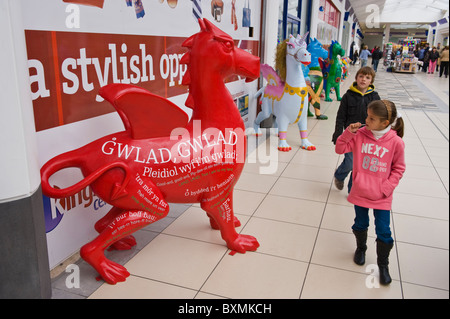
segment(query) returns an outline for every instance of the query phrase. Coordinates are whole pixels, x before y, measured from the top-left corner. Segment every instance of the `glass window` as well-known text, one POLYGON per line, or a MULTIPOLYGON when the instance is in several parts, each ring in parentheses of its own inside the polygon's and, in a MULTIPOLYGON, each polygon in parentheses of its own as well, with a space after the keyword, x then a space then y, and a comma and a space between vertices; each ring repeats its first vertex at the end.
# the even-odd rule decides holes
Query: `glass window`
POLYGON ((292 15, 296 17, 299 17, 299 0, 289 0, 288 3, 288 14, 292 15))
POLYGON ((319 19, 334 27, 339 28, 340 17, 340 13, 337 9, 332 3, 327 0, 320 0, 320 2, 319 19))
POLYGON ((279 43, 285 39, 291 34, 295 35, 299 34, 300 30, 300 24, 301 6, 302 0, 279 0, 279 9, 278 32, 278 41, 279 43))
POLYGON ((319 14, 318 16, 321 21, 324 21, 325 17, 324 19, 325 7, 325 2, 327 1, 323 0, 320 0, 319 5, 319 14))

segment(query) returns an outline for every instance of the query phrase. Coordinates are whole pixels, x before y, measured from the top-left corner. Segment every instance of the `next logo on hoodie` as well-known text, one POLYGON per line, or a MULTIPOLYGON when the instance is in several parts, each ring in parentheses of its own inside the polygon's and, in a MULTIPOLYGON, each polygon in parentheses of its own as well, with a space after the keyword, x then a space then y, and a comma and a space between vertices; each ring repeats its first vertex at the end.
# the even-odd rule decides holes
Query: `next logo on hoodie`
POLYGON ((386 153, 390 151, 387 148, 370 143, 362 143, 361 153, 364 153, 378 156, 381 158, 383 158, 386 153))

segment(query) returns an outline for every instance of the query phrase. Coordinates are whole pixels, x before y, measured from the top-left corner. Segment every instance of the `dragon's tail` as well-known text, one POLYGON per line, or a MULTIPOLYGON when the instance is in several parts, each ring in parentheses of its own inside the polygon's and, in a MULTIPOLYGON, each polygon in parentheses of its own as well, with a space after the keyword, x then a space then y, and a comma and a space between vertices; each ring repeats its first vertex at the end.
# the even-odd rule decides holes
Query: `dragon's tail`
POLYGON ((63 169, 72 167, 81 168, 83 167, 83 156, 80 155, 77 149, 57 156, 47 162, 41 169, 42 190, 45 195, 54 198, 61 198, 74 195, 94 182, 102 175, 113 168, 122 168, 125 172, 125 179, 123 183, 115 188, 112 195, 113 198, 123 191, 124 188, 127 184, 130 177, 128 166, 124 163, 120 162, 111 163, 100 168, 90 174, 82 180, 74 185, 63 189, 58 189, 51 186, 49 182, 50 177, 57 172, 63 169))

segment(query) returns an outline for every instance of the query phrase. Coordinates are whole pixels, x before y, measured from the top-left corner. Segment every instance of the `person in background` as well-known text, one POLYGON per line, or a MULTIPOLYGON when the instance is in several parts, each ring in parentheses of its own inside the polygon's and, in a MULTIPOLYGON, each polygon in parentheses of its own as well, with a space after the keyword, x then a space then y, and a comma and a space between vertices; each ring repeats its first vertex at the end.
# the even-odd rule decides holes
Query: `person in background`
POLYGON ((439 58, 439 52, 438 52, 436 47, 433 47, 431 51, 429 53, 429 65, 428 74, 434 74, 434 71, 436 68, 437 59, 439 58))
POLYGON ((442 53, 440 57, 441 59, 441 63, 439 71, 439 77, 442 77, 443 72, 444 73, 446 78, 448 77, 449 69, 449 46, 445 46, 442 51, 442 53))
POLYGON ((416 58, 419 58, 419 52, 420 50, 419 45, 416 45, 415 49, 414 49, 413 53, 416 58))
POLYGON ((424 52, 423 63, 422 72, 427 72, 428 67, 429 63, 429 52, 430 52, 429 48, 429 44, 427 43, 426 43, 424 48, 424 52))
POLYGON ((425 47, 423 46, 422 45, 419 51, 418 58, 418 60, 422 62, 421 66, 420 64, 419 67, 419 71, 421 67, 423 70, 423 64, 425 53, 425 47))
POLYGON ((437 61, 436 68, 436 72, 440 71, 439 70, 441 57, 440 59, 440 57, 442 53, 443 49, 443 47, 441 47, 441 43, 438 43, 436 48, 439 54, 439 57, 437 61))
POLYGON ((375 221, 377 263, 379 268, 379 279, 381 284, 387 285, 393 282, 389 273, 389 255, 394 243, 390 227, 390 218, 392 206, 393 192, 398 185, 406 169, 405 158, 405 144, 402 139, 404 134, 404 122, 394 103, 387 100, 380 100, 369 103, 367 111, 368 116, 365 121, 365 127, 359 122, 351 124, 338 139, 335 148, 337 154, 344 154, 350 152, 354 153, 354 162, 353 166, 354 184, 347 200, 355 206, 355 217, 352 230, 356 238, 357 247, 353 259, 356 264, 361 265, 365 264, 365 255, 367 248, 367 235, 369 224, 369 208, 373 209, 375 221))
POLYGON ((356 61, 358 60, 359 56, 358 50, 355 50, 355 53, 354 51, 353 56, 352 65, 355 65, 356 61))
POLYGON ((369 50, 367 45, 365 45, 361 51, 360 55, 361 67, 363 67, 367 65, 368 57, 372 55, 371 54, 369 50))
POLYGON ((383 54, 378 46, 376 46, 372 54, 372 63, 374 71, 377 72, 378 65, 381 58, 382 58, 383 54))

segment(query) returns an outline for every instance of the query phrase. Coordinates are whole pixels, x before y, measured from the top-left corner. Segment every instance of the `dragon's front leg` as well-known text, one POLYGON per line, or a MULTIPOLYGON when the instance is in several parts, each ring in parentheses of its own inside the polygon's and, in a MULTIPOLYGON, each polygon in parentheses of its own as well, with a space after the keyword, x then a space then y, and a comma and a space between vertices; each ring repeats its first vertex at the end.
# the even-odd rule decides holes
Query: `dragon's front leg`
POLYGON ((233 209, 232 190, 229 191, 229 196, 218 203, 214 201, 204 201, 201 205, 202 209, 206 211, 209 217, 214 220, 215 225, 217 225, 221 233, 222 238, 224 239, 229 249, 236 252, 243 253, 247 251, 255 251, 259 246, 257 239, 249 235, 238 234, 235 229, 235 221, 233 209))

